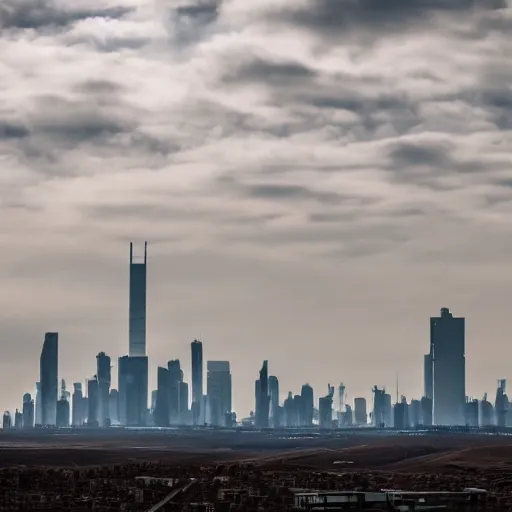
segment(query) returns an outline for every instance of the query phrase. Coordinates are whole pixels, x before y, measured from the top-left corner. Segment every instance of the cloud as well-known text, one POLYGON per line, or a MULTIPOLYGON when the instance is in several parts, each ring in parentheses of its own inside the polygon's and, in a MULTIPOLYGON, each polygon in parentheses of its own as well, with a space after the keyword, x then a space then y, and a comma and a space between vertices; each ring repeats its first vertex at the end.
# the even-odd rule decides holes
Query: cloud
MULTIPOLYGON (((496 317, 507 304, 510 244, 512 140, 511 68, 508 64, 512 10, 504 1, 279 0, 204 2, 125 0, 7 0, 0 6, 0 238, 4 247, 0 301, 5 330, 27 351, 38 352, 43 330, 64 329, 63 364, 73 379, 92 372, 95 352, 103 348, 114 355, 125 352, 126 246, 129 240, 149 240, 151 260, 151 357, 160 362, 175 355, 189 361, 185 341, 203 332, 212 358, 232 357, 237 406, 244 414, 253 400, 247 380, 261 358, 270 358, 286 389, 298 389, 305 378, 322 390, 325 378, 349 380, 354 395, 368 393, 370 377, 384 383, 396 375, 381 364, 392 353, 403 353, 404 383, 419 397, 418 370, 427 337, 424 319, 448 301, 472 317, 472 338, 486 338, 497 352, 509 326, 496 317), (310 341, 318 345, 318 353, 331 354, 321 371, 311 370, 310 341), (364 359, 368 374, 337 364, 364 359), (288 372, 290 342, 297 351, 294 372, 288 372), (244 354, 237 355, 240 339, 244 339, 244 354)), ((507 368, 498 361, 481 368, 468 368, 468 381, 478 394, 507 368)), ((468 364, 485 359, 474 342, 468 364)), ((16 392, 21 396, 33 375, 16 392)))
POLYGON ((51 0, 5 0, 0 7, 0 28, 4 30, 7 29, 27 29, 40 30, 51 27, 56 28, 63 28, 81 20, 98 17, 103 18, 120 18, 130 12, 130 8, 121 6, 101 9, 81 9, 69 4, 58 3, 51 0))

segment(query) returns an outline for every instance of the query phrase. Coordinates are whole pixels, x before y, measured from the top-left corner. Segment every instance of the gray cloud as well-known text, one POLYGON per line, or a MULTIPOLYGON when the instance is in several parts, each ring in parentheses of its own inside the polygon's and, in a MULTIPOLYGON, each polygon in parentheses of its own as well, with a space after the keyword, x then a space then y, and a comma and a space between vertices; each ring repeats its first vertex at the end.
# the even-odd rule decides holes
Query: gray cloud
POLYGON ((11 28, 20 29, 34 29, 39 30, 48 27, 65 27, 80 20, 93 17, 110 18, 120 18, 132 10, 122 6, 104 9, 78 9, 71 6, 64 10, 61 5, 57 5, 51 0, 4 0, 0 8, 0 29, 7 29, 11 28))
POLYGON ((279 0, 180 3, 165 0, 7 1, 0 10, 0 237, 5 248, 0 273, 0 335, 17 346, 11 352, 7 343, 0 364, 1 407, 19 407, 19 397, 32 386, 37 374, 37 355, 19 372, 12 363, 23 354, 38 354, 44 330, 61 330, 63 378, 78 379, 93 372, 95 354, 104 349, 114 357, 126 351, 127 244, 129 240, 150 240, 149 336, 152 367, 175 356, 189 366, 188 339, 204 336, 207 357, 232 360, 236 407, 242 416, 252 407, 253 395, 247 376, 256 373, 259 360, 268 358, 284 389, 297 390, 306 378, 320 391, 328 381, 345 380, 352 396, 370 396, 370 385, 394 382, 396 368, 380 362, 399 352, 401 379, 408 396, 420 396, 422 355, 428 346, 428 317, 445 303, 472 319, 468 347, 468 394, 480 395, 495 385, 495 375, 505 375, 512 348, 507 349, 511 199, 511 104, 509 99, 512 10, 502 2, 369 1, 279 0), (310 351, 312 339, 317 353, 333 356, 316 361, 310 351), (294 371, 288 371, 291 344, 295 350, 294 371), (351 361, 365 361, 365 373, 353 368, 351 361), (480 341, 501 358, 488 358, 480 341))

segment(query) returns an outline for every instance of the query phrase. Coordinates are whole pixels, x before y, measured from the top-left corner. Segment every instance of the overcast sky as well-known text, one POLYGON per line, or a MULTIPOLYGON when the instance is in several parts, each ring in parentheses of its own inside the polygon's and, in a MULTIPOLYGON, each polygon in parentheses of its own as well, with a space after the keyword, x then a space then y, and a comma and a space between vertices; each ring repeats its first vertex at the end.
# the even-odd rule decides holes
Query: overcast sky
POLYGON ((315 389, 315 400, 343 380, 349 397, 370 396, 373 384, 386 385, 394 395, 398 371, 401 394, 419 398, 423 390, 423 356, 429 346, 429 319, 445 305, 467 320, 467 393, 479 397, 488 390, 493 396, 497 378, 512 377, 512 71, 512 8, 503 0, 229 0, 217 5, 207 1, 185 4, 170 0, 1 0, 0 11, 0 407, 14 409, 38 379, 40 351, 45 331, 60 332, 60 375, 70 383, 95 374, 95 356, 102 349, 114 358, 127 353, 129 241, 149 243, 148 292, 148 351, 153 389, 157 366, 178 357, 190 377, 190 341, 202 339, 205 359, 228 359, 232 365, 235 409, 243 416, 254 407, 254 383, 263 358, 280 381, 282 398, 308 381, 315 389))

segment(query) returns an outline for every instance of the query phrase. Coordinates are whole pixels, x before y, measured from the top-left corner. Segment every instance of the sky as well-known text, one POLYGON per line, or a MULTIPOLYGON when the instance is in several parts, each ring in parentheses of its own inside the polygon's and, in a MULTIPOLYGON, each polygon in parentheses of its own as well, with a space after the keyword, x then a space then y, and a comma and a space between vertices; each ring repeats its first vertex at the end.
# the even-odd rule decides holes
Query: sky
POLYGON ((153 389, 157 366, 177 357, 190 379, 190 341, 202 339, 205 359, 231 361, 234 406, 241 417, 254 408, 254 383, 263 359, 269 359, 269 373, 279 376, 281 399, 308 381, 315 389, 315 400, 327 393, 327 386, 345 382, 349 403, 356 395, 371 398, 372 385, 384 385, 395 395, 397 374, 400 394, 419 399, 423 391, 423 355, 429 350, 429 319, 445 306, 466 319, 467 394, 481 398, 486 390, 493 396, 497 379, 512 377, 512 66, 512 6, 501 0, 241 0, 181 2, 169 0, 1 0, 0 13, 0 408, 14 410, 38 378, 40 353, 45 331, 60 332, 60 375, 70 383, 95 375, 95 355, 103 350, 113 357, 115 382, 118 357, 128 352, 129 241, 140 254, 148 240, 148 351, 153 389))

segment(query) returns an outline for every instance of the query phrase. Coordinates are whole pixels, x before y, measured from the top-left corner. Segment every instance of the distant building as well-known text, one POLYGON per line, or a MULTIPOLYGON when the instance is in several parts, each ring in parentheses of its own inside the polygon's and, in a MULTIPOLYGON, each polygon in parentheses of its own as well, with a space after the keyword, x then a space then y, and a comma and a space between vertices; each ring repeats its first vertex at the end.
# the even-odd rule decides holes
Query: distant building
POLYGON ((3 419, 2 423, 3 429, 9 429, 12 427, 11 416, 11 415, 9 411, 5 411, 3 415, 3 419))
POLYGON ((22 412, 21 412, 17 409, 16 408, 15 415, 15 421, 14 425, 16 429, 21 429, 23 426, 23 417, 22 412))
POLYGON ((428 397, 424 396, 420 401, 421 405, 421 424, 425 426, 432 426, 433 422, 432 409, 432 399, 428 397))
POLYGON ((78 382, 73 383, 74 391, 72 397, 72 426, 81 426, 85 423, 86 412, 84 409, 84 400, 82 388, 82 384, 78 382))
POLYGON ((268 382, 269 386, 270 404, 270 426, 273 428, 280 428, 279 399, 279 382, 277 376, 269 376, 268 382))
POLYGON ((268 381, 268 361, 265 360, 260 371, 260 377, 255 384, 255 400, 256 404, 255 421, 255 426, 258 428, 269 428, 270 400, 268 381))
POLYGON ((329 392, 327 396, 319 398, 319 427, 322 429, 331 429, 333 421, 333 403, 334 387, 329 386, 329 392))
POLYGON ((299 422, 301 426, 311 427, 313 423, 314 397, 313 388, 308 384, 302 385, 301 394, 301 400, 300 404, 301 408, 299 422))
POLYGON ((119 394, 117 389, 111 389, 109 399, 109 404, 110 416, 112 424, 119 424, 119 394))
POLYGON ((169 423, 172 425, 180 425, 181 421, 180 416, 180 391, 181 383, 183 380, 183 373, 181 369, 180 361, 177 359, 168 361, 169 383, 169 423))
POLYGON ((421 402, 418 400, 411 400, 409 407, 409 418, 410 426, 414 428, 422 424, 421 416, 421 402))
POLYGON ((65 428, 69 427, 70 423, 70 404, 68 400, 62 397, 57 403, 57 417, 56 419, 57 427, 61 428, 65 428))
POLYGON ((467 426, 475 428, 479 427, 479 401, 475 399, 471 399, 466 401, 465 408, 465 417, 467 426))
POLYGON ((156 427, 168 427, 170 418, 170 389, 169 370, 166 368, 158 367, 157 372, 157 392, 154 419, 156 427))
POLYGON ((401 430, 408 429, 409 427, 408 406, 406 398, 402 395, 401 401, 395 404, 393 411, 394 415, 394 419, 393 423, 395 428, 401 430))
POLYGON ((99 425, 98 416, 99 418, 99 384, 96 376, 92 379, 88 380, 87 384, 88 402, 87 427, 98 427, 99 425))
POLYGON ((102 352, 97 355, 97 370, 98 390, 99 394, 98 399, 98 422, 100 427, 106 427, 110 425, 110 409, 109 398, 111 382, 111 358, 102 352))
POLYGON ((136 357, 124 356, 119 359, 119 410, 120 424, 126 426, 146 426, 147 421, 148 383, 148 357, 136 357))
POLYGON ((23 428, 33 428, 34 426, 35 417, 34 402, 31 397, 30 393, 26 393, 23 397, 23 428))
POLYGON ((435 425, 465 425, 465 401, 466 397, 465 388, 465 318, 454 318, 448 308, 442 308, 440 317, 434 317, 430 319, 431 348, 430 352, 433 360, 433 420, 435 425))
POLYGON ((42 423, 42 406, 41 399, 40 386, 40 382, 36 382, 36 389, 35 410, 35 424, 37 425, 41 425, 42 423))
POLYGON ((58 333, 46 333, 40 359, 40 378, 41 412, 41 421, 43 425, 55 426, 57 417, 58 383, 58 333))
POLYGON ((433 358, 431 353, 424 355, 424 396, 431 399, 433 398, 433 358))
POLYGON ((367 403, 365 398, 359 397, 354 399, 354 413, 355 421, 356 425, 367 425, 368 420, 367 413, 367 403))
POLYGON ((203 393, 203 347, 202 342, 195 340, 191 343, 192 376, 192 413, 194 426, 201 423, 201 408, 203 393))
POLYGON ((226 418, 232 413, 232 382, 230 370, 230 363, 227 361, 207 361, 207 389, 209 416, 208 423, 214 426, 226 426, 226 418))

